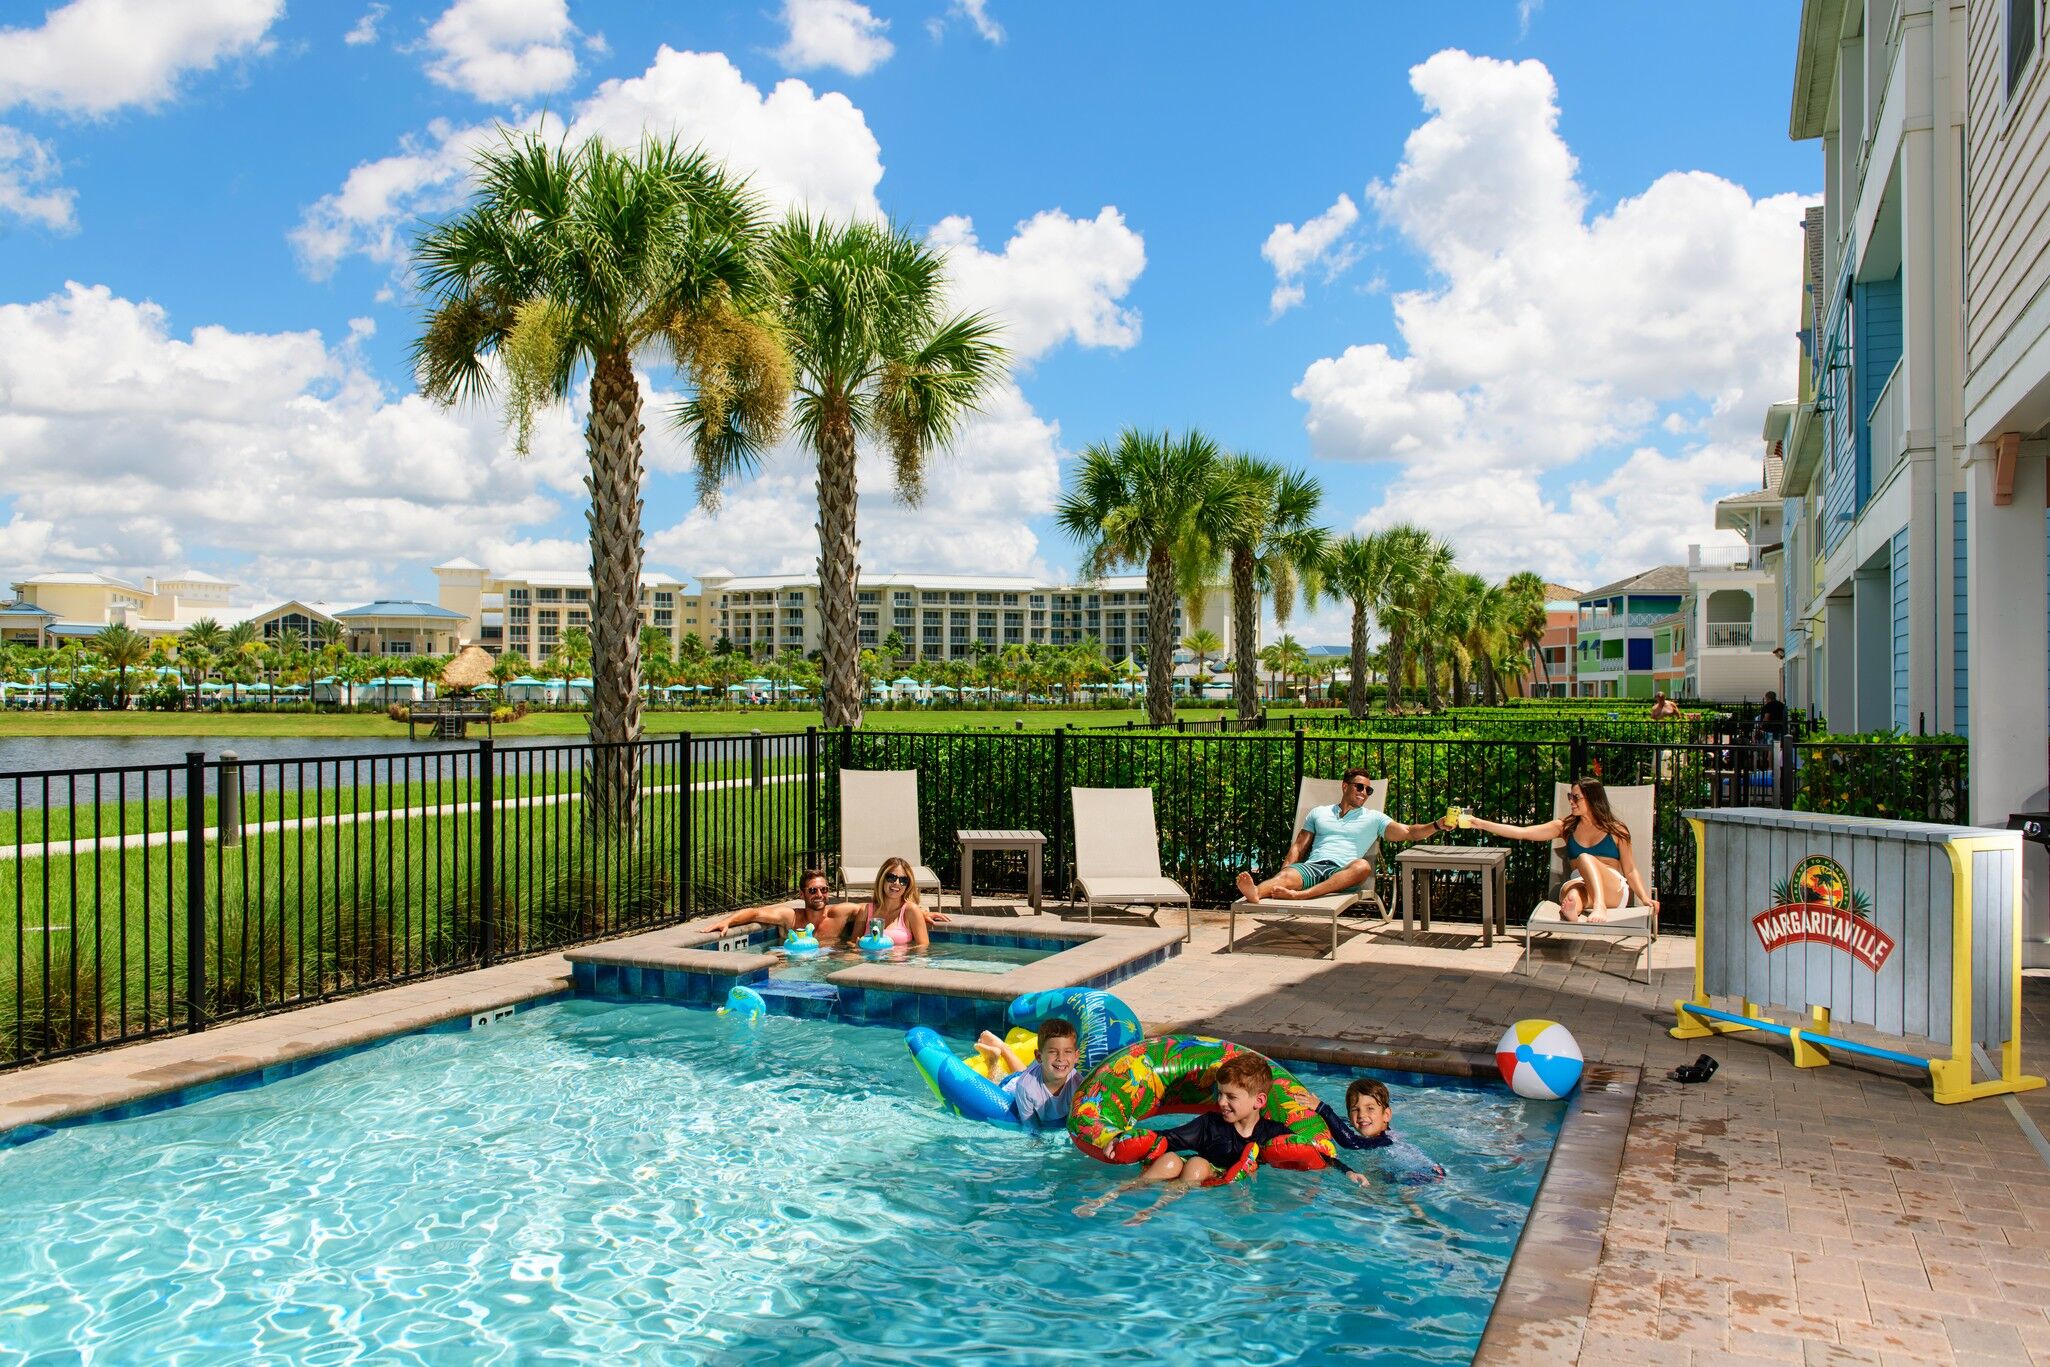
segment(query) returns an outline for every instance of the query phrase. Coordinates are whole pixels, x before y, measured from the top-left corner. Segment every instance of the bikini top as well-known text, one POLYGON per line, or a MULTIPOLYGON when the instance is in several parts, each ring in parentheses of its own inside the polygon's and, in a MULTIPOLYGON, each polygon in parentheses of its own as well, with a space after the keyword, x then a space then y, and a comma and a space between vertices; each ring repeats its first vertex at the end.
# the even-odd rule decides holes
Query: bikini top
POLYGON ((1591 845, 1582 845, 1576 838, 1577 824, 1565 834, 1565 855, 1569 863, 1584 854, 1621 861, 1620 848, 1613 834, 1605 831, 1600 840, 1591 845))
MULTIPOLYGON (((911 944, 912 935, 908 922, 908 917, 901 908, 896 918, 883 928, 883 934, 896 946, 902 947, 911 944)), ((864 908, 872 918, 879 918, 882 914, 872 901, 864 904, 864 908)))

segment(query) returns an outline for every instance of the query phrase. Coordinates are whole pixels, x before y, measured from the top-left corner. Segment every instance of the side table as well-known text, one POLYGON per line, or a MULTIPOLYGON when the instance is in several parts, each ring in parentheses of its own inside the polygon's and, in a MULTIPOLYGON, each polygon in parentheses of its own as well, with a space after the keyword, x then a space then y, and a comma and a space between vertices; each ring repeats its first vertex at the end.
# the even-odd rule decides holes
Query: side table
POLYGON ((1500 848, 1480 846, 1424 845, 1401 849, 1396 856, 1405 942, 1413 942, 1416 882, 1422 880, 1421 923, 1427 933, 1430 927, 1430 875, 1435 872, 1476 872, 1481 875, 1483 947, 1490 947, 1498 927, 1506 936, 1506 869, 1509 851, 1500 848))
POLYGON ((1045 836, 1036 830, 956 830, 961 854, 960 910, 965 914, 972 912, 972 885, 974 856, 977 850, 1015 850, 1023 852, 1026 858, 1028 901, 1035 916, 1042 912, 1042 859, 1045 836))

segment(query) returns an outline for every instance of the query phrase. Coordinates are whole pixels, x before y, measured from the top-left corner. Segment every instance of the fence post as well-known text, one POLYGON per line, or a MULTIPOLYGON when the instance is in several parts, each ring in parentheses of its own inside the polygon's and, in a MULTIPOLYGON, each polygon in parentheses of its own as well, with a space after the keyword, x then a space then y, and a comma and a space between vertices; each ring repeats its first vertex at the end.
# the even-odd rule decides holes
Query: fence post
POLYGON ((1290 797, 1300 792, 1304 771, 1304 734, 1297 719, 1291 718, 1292 744, 1293 780, 1290 790, 1290 797))
POLYGON ((681 807, 678 835, 678 864, 675 873, 680 890, 679 903, 682 921, 690 920, 693 913, 694 890, 691 875, 691 841, 693 801, 692 788, 694 773, 692 761, 692 734, 686 730, 680 733, 678 739, 678 783, 681 807))
POLYGON ((186 752, 185 779, 186 811, 186 984, 188 1033, 197 1033, 205 1028, 206 973, 205 874, 204 752, 186 752))
POLYGON ((1776 740, 1779 754, 1780 772, 1778 782, 1780 807, 1785 810, 1794 810, 1796 797, 1795 786, 1797 776, 1796 755, 1797 741, 1790 735, 1776 740))
POLYGON ((853 727, 850 725, 841 727, 840 740, 840 756, 839 767, 843 769, 852 767, 852 755, 853 727))
POLYGON ((763 787, 764 775, 764 747, 763 734, 759 728, 751 730, 749 744, 751 787, 758 788, 763 787))
POLYGON ((1575 781, 1589 773, 1588 744, 1584 732, 1585 722, 1576 718, 1576 734, 1569 740, 1569 781, 1575 781))
POLYGON ((481 965, 487 967, 494 963, 497 947, 495 893, 495 755, 493 739, 488 736, 477 743, 479 836, 477 845, 480 871, 479 900, 481 965))
POLYGON ((1053 778, 1052 845, 1054 885, 1057 892, 1064 890, 1060 881, 1066 869, 1067 809, 1064 799, 1068 788, 1066 772, 1065 741, 1068 728, 1065 723, 1053 729, 1053 778))
POLYGON ((239 846, 242 842, 242 783, 238 753, 233 751, 224 751, 221 756, 217 776, 217 805, 216 822, 217 840, 222 847, 239 846))
POLYGON ((819 740, 817 726, 808 726, 805 731, 804 747, 806 820, 806 868, 820 867, 818 831, 818 778, 819 740))

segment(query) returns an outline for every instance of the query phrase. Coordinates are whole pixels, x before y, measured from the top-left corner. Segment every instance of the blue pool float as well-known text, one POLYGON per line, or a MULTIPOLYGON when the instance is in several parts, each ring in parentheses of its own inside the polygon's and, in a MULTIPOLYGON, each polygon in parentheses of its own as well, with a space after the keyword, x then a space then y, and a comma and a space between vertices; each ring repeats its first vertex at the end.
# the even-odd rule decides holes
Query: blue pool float
POLYGON ((724 1003, 716 1013, 720 1015, 735 1014, 748 1023, 758 1023, 767 1013, 766 1002, 754 989, 740 985, 736 985, 729 990, 724 1003))
POLYGON ((786 935, 780 948, 788 956, 794 958, 811 957, 823 953, 823 948, 819 943, 813 930, 808 927, 799 927, 786 935))
MULTIPOLYGON (((1014 1028, 1011 1043, 1028 1059, 1036 1049, 1036 1037, 1026 1033, 1050 1017, 1061 1017, 1076 1025, 1080 1050, 1077 1077, 1085 1076, 1108 1056, 1142 1037, 1138 1018, 1127 1005, 1107 992, 1089 988, 1065 988, 1025 994, 1014 1000, 1005 1014, 1014 1028)), ((984 1072, 979 1055, 960 1056, 931 1028, 920 1026, 906 1032, 906 1045, 919 1071, 945 1110, 954 1114, 1011 1129, 1025 1129, 1013 1111, 1010 1095, 984 1072)))
POLYGON ((868 931, 857 940, 857 947, 866 955, 875 955, 886 954, 894 948, 894 944, 878 923, 872 920, 868 931))

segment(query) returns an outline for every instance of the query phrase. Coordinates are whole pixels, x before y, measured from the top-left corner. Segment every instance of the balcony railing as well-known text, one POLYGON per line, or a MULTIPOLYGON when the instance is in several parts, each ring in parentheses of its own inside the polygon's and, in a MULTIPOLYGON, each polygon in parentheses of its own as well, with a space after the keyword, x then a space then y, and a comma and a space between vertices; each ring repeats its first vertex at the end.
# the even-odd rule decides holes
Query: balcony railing
POLYGON ((1885 480, 1905 451, 1907 434, 1905 404, 1904 358, 1892 371, 1871 408, 1868 419, 1871 460, 1871 487, 1876 491, 1885 480))
POLYGON ((1706 625, 1706 631, 1703 644, 1707 648, 1750 648, 1753 643, 1753 628, 1751 623, 1723 623, 1711 622, 1706 625))

